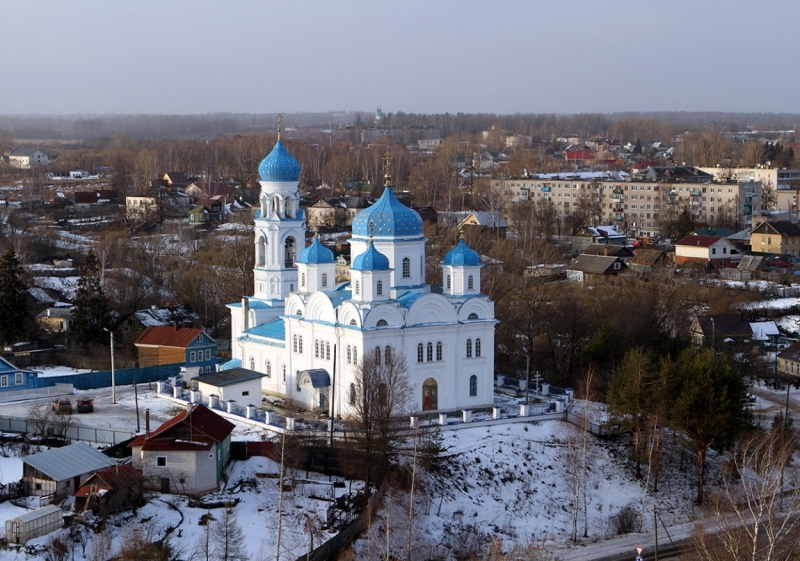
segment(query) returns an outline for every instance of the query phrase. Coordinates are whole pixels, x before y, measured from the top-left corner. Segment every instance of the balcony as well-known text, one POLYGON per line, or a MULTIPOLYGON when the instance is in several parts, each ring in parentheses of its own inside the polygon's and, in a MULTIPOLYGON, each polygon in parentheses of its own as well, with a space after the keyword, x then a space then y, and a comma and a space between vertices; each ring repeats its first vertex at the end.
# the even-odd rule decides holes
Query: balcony
POLYGON ((703 194, 702 193, 699 189, 693 189, 690 194, 691 194, 692 197, 699 197, 703 194))
POLYGON ((551 200, 551 196, 547 195, 543 196, 543 198, 546 202, 550 202, 551 200))
POLYGON ((624 214, 620 213, 616 213, 613 218, 617 221, 623 221, 624 219, 624 214))
POLYGON ((690 204, 694 207, 698 207, 701 205, 701 201, 696 199, 693 199, 690 204))
POLYGON ((540 189, 542 193, 547 193, 551 192, 551 188, 548 186, 544 186, 540 189))
POLYGON ((624 199, 624 195, 620 194, 619 194, 615 192, 610 197, 612 202, 617 203, 622 203, 624 199))

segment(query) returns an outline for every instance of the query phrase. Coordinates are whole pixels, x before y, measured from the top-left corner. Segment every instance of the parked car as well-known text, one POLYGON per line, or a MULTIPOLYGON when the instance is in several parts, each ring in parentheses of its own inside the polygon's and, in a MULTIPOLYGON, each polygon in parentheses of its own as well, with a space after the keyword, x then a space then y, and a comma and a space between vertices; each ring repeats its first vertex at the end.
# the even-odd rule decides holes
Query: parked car
POLYGON ((80 413, 89 413, 93 412, 93 398, 81 398, 77 400, 77 411, 80 413))
POLYGON ((73 409, 72 404, 69 399, 65 398, 60 398, 53 400, 52 405, 53 411, 57 413, 72 413, 73 409))

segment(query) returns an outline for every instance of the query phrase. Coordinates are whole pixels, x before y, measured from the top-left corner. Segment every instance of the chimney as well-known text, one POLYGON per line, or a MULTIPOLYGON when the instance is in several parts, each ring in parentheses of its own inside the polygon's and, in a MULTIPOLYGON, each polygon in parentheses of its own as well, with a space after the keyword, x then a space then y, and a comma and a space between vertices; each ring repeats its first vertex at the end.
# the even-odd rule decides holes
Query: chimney
POLYGON ((608 256, 609 254, 609 245, 608 241, 607 241, 604 247, 604 256, 608 256))
POLYGON ((248 329, 249 313, 249 299, 246 297, 242 297, 242 331, 246 331, 248 329))
POLYGON ((145 414, 145 430, 146 428, 145 437, 146 439, 149 438, 150 432, 150 416, 149 409, 146 409, 145 414))

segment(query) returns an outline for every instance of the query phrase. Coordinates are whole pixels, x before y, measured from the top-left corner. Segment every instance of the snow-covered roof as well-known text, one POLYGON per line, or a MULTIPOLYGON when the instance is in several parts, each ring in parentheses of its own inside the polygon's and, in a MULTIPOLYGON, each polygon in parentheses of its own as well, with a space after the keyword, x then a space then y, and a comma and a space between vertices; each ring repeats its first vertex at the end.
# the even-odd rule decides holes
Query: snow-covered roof
POLYGON ((780 332, 774 321, 766 321, 764 322, 751 322, 750 324, 753 334, 753 339, 760 341, 769 341, 771 336, 779 336, 780 332))

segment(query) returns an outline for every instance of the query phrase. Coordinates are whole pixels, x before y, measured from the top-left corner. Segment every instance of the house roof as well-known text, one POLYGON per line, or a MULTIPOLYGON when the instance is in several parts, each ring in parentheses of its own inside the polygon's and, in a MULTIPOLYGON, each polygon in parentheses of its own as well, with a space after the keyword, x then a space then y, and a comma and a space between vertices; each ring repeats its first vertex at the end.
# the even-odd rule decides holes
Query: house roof
POLYGON ((676 245, 700 247, 709 247, 724 238, 720 236, 705 236, 692 234, 682 239, 675 244, 676 245))
POLYGON ((595 238, 610 239, 626 238, 626 234, 622 232, 617 231, 613 225, 607 225, 609 226, 586 227, 581 229, 575 236, 590 236, 595 238))
POLYGON ((142 446, 142 450, 151 451, 176 450, 207 450, 215 443, 221 443, 230 435, 234 428, 234 424, 222 417, 201 404, 196 404, 161 425, 149 435, 139 435, 129 443, 128 447, 142 446), (170 437, 170 433, 179 427, 184 429, 188 427, 191 432, 191 439, 170 437))
POLYGON ((629 248, 625 246, 608 244, 593 243, 586 246, 582 252, 583 254, 592 255, 606 255, 606 250, 608 255, 623 258, 633 257, 634 255, 633 251, 629 248))
POLYGON ((131 464, 123 464, 118 466, 114 466, 94 473, 78 490, 75 494, 76 497, 87 497, 92 491, 93 486, 96 493, 98 489, 103 489, 109 491, 113 491, 124 487, 128 485, 130 481, 141 480, 143 475, 135 469, 131 464))
POLYGON ((301 372, 298 383, 303 384, 311 383, 312 387, 316 389, 330 387, 331 383, 331 377, 325 369, 309 369, 301 372))
POLYGON ((185 173, 180 171, 172 171, 164 174, 163 177, 167 178, 174 184, 189 184, 189 179, 185 173))
POLYGON ((477 225, 493 227, 507 227, 508 225, 503 215, 498 212, 482 211, 473 211, 466 216, 462 222, 467 224, 472 216, 477 224, 477 225))
POLYGON ((193 378, 196 382, 210 385, 216 387, 225 387, 252 380, 263 378, 265 374, 252 370, 239 367, 227 370, 203 374, 193 378))
POLYGON ((643 249, 630 260, 630 264, 634 264, 646 266, 653 266, 657 265, 659 260, 667 254, 663 251, 654 249, 643 249))
POLYGON ((800 236, 800 226, 790 222, 781 222, 777 221, 775 222, 764 222, 753 230, 752 234, 773 233, 776 233, 782 236, 800 236))
POLYGON ((753 335, 753 339, 759 341, 768 341, 773 336, 779 336, 780 332, 774 321, 764 321, 762 322, 751 322, 750 325, 753 335))
POLYGON ((87 191, 83 192, 74 192, 74 203, 79 204, 96 203, 98 198, 97 193, 93 191, 87 191))
POLYGON ((189 305, 179 305, 172 307, 165 307, 161 308, 155 307, 137 311, 133 313, 134 318, 145 327, 152 326, 171 326, 175 324, 184 327, 190 327, 196 322, 200 320, 200 316, 189 305))
POLYGON ((582 254, 577 256, 573 263, 567 266, 567 270, 572 271, 581 271, 587 273, 605 274, 612 267, 615 262, 621 262, 621 271, 626 267, 623 261, 618 257, 597 255, 590 255, 582 254))
POLYGON ((728 237, 734 234, 734 231, 729 228, 720 227, 722 228, 706 228, 696 229, 694 232, 695 235, 716 236, 728 237))
POLYGON ((63 481, 77 476, 106 468, 115 465, 115 461, 84 442, 77 442, 68 446, 50 450, 23 458, 24 463, 36 469, 48 477, 56 481, 63 481))
POLYGON ((40 151, 37 149, 26 149, 20 148, 13 150, 10 154, 10 156, 28 157, 40 151))
POLYGON ((714 337, 720 340, 729 337, 751 337, 753 333, 750 323, 743 313, 738 314, 724 314, 697 316, 698 323, 704 336, 709 338, 714 337))
POLYGON ((73 312, 71 308, 60 308, 50 307, 37 314, 36 318, 45 318, 50 317, 60 319, 68 319, 73 317, 73 312))
POLYGON ((202 333, 210 342, 214 340, 204 334, 200 329, 188 327, 180 327, 176 325, 166 326, 153 325, 146 328, 134 343, 137 346, 160 346, 186 348, 202 333))
POLYGON ((777 355, 782 359, 796 362, 800 362, 800 342, 797 342, 777 355))
POLYGON ((766 262, 763 256, 746 255, 742 257, 742 258, 737 267, 737 269, 743 270, 756 271, 763 269, 766 265, 766 262))

